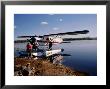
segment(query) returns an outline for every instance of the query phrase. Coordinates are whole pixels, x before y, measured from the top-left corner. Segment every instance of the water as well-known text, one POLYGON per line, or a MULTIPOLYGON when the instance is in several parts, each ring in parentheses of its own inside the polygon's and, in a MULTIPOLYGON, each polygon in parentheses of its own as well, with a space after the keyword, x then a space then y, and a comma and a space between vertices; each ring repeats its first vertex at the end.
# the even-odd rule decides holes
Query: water
MULTIPOLYGON (((64 52, 62 53, 66 54, 70 54, 72 56, 66 56, 62 57, 64 58, 62 62, 63 65, 64 63, 64 65, 76 70, 89 73, 91 76, 97 76, 97 40, 83 40, 79 41, 71 41, 71 43, 64 43, 56 45, 53 46, 53 49, 62 48, 64 49, 64 52)), ((25 51, 26 45, 27 44, 21 43, 15 43, 15 49, 16 50, 18 48, 20 49, 24 49, 25 51)), ((17 51, 15 51, 15 57, 17 55, 16 52, 17 51)), ((44 47, 41 48, 44 49, 44 47)))

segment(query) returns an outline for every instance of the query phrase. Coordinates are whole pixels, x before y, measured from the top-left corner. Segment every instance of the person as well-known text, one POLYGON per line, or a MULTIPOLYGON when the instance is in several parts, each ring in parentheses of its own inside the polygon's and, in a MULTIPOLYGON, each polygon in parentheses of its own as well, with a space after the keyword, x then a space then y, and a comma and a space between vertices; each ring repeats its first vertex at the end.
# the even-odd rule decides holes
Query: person
POLYGON ((52 50, 52 39, 50 37, 49 44, 49 50, 52 50))
POLYGON ((33 50, 39 49, 38 48, 39 44, 38 43, 37 41, 33 43, 33 50))
POLYGON ((46 40, 48 45, 49 43, 49 50, 52 50, 52 39, 50 38, 51 39, 47 38, 46 40))
POLYGON ((36 41, 36 38, 35 37, 31 37, 30 42, 32 46, 36 41))
POLYGON ((32 57, 32 46, 29 42, 26 47, 26 50, 28 54, 28 58, 31 57, 32 57))

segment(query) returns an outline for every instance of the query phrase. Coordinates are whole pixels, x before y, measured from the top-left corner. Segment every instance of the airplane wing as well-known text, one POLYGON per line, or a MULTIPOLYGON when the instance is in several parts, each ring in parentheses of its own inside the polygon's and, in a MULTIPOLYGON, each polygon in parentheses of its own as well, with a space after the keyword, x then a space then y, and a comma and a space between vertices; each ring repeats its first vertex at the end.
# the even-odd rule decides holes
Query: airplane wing
POLYGON ((58 35, 75 35, 82 34, 86 34, 90 31, 86 30, 82 30, 84 31, 79 31, 69 32, 61 33, 53 34, 45 35, 43 36, 47 36, 58 35))
POLYGON ((18 36, 18 38, 26 38, 37 37, 41 38, 45 36, 60 35, 75 35, 82 34, 86 34, 90 31, 86 30, 82 30, 84 31, 79 31, 67 32, 62 33, 52 34, 40 36, 35 36, 37 35, 33 36, 18 36))
POLYGON ((28 38, 37 37, 42 38, 44 36, 38 36, 34 35, 36 36, 18 36, 18 38, 28 38))

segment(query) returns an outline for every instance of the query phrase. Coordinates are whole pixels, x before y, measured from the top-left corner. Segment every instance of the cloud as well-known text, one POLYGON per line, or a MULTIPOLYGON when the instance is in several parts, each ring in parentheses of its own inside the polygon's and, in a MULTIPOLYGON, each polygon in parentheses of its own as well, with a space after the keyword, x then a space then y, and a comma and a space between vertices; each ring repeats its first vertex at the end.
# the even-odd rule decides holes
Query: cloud
POLYGON ((17 28, 15 24, 14 29, 16 29, 17 28))
POLYGON ((60 22, 64 21, 62 20, 64 19, 59 19, 60 22))
POLYGON ((51 15, 55 15, 53 14, 48 14, 51 15))
POLYGON ((47 25, 49 23, 47 22, 41 22, 42 25, 47 25))
POLYGON ((58 27, 54 27, 53 30, 59 30, 59 28, 58 27))

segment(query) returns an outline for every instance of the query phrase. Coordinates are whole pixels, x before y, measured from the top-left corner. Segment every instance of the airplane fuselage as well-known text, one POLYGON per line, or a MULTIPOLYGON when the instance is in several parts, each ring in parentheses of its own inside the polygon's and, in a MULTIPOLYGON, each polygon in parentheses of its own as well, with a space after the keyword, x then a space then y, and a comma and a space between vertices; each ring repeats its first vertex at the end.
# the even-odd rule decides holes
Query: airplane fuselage
POLYGON ((63 39, 61 37, 57 37, 47 36, 42 37, 44 38, 35 37, 36 39, 39 43, 40 44, 45 45, 47 42, 47 38, 50 40, 51 39, 52 44, 59 44, 63 42, 63 39))

